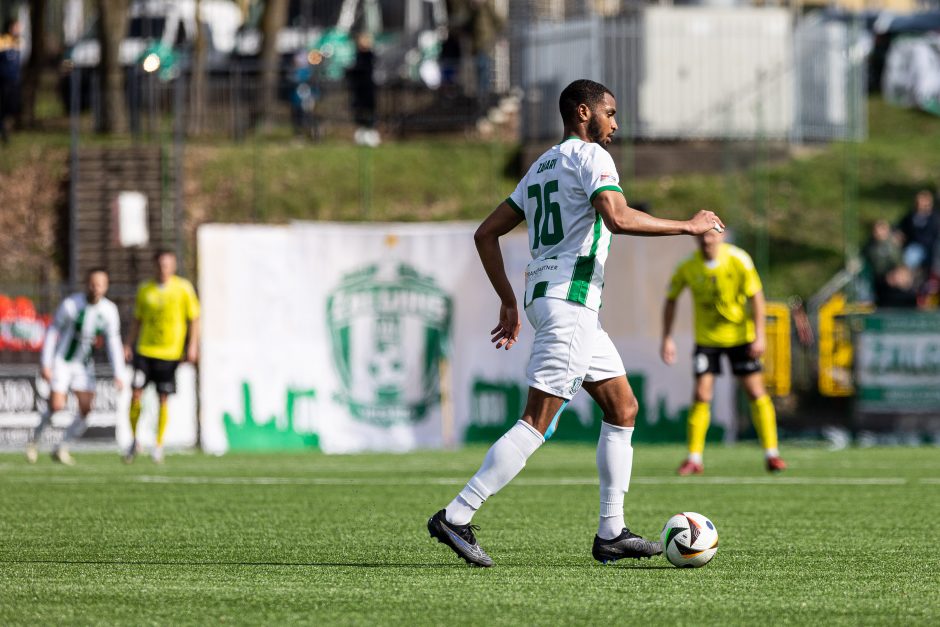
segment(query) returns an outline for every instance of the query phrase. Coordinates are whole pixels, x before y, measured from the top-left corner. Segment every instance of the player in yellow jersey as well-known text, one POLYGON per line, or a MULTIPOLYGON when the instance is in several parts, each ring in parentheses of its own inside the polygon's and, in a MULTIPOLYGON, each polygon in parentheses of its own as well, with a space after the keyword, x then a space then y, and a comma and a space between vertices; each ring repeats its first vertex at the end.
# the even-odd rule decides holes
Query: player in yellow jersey
POLYGON ((176 275, 177 263, 175 254, 169 251, 160 251, 154 257, 156 268, 155 279, 142 282, 138 289, 133 319, 124 350, 129 361, 132 355, 134 372, 132 383, 133 390, 129 416, 134 440, 123 459, 128 463, 132 462, 139 449, 137 441, 137 425, 141 410, 141 395, 147 384, 154 383, 160 402, 155 448, 152 457, 158 464, 163 462, 163 440, 168 420, 167 397, 176 392, 175 371, 180 361, 185 360, 194 363, 198 360, 198 348, 200 305, 192 283, 176 275))
POLYGON ((693 363, 695 378, 694 401, 688 417, 688 456, 678 469, 679 475, 700 474, 704 471, 703 456, 706 433, 709 425, 715 375, 722 373, 721 356, 727 355, 734 375, 738 378, 749 398, 753 422, 765 454, 767 471, 778 472, 787 468, 778 451, 775 409, 764 387, 761 359, 765 349, 765 301, 760 280, 750 256, 740 248, 723 242, 724 236, 715 230, 698 236, 699 250, 681 263, 672 277, 664 306, 661 357, 668 366, 676 361, 676 346, 671 336, 678 295, 688 286, 694 301, 695 348, 693 363))

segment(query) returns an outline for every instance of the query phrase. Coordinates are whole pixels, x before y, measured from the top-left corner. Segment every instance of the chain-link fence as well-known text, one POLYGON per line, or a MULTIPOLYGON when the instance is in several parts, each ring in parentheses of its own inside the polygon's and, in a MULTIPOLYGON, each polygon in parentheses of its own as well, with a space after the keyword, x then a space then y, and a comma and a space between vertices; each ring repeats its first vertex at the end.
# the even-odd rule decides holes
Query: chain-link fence
MULTIPOLYGON (((193 138, 243 140, 253 135, 278 135, 289 133, 301 138, 316 140, 348 136, 357 122, 353 93, 346 81, 325 78, 319 70, 302 59, 296 67, 281 66, 277 69, 275 81, 276 98, 266 100, 260 65, 255 61, 233 63, 223 71, 207 73, 199 83, 198 90, 190 68, 181 68, 169 77, 161 77, 158 72, 148 72, 139 64, 125 69, 124 95, 129 133, 140 141, 178 133, 193 138)), ((387 135, 400 138, 431 134, 471 132, 498 100, 497 93, 478 98, 460 89, 431 89, 419 83, 395 82, 375 86, 375 109, 369 112, 373 125, 387 135)), ((90 134, 101 127, 104 108, 100 96, 100 73, 95 69, 74 68, 64 81, 60 91, 80 134, 90 134)))

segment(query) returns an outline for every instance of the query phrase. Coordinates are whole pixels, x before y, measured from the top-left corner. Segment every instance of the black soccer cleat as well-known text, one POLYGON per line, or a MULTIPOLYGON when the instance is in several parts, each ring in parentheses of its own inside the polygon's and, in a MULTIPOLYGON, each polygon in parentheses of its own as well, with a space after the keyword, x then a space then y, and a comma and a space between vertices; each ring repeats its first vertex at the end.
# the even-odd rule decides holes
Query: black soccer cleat
POLYGON ((592 551, 594 559, 604 564, 626 558, 648 558, 663 553, 663 547, 660 542, 647 540, 635 534, 624 528, 621 534, 615 538, 608 540, 595 536, 592 551))
POLYGON ((492 567, 495 563, 477 543, 473 531, 479 528, 475 525, 455 525, 446 521, 445 510, 442 509, 429 519, 427 525, 430 536, 451 548, 455 553, 469 564, 484 567, 492 567))

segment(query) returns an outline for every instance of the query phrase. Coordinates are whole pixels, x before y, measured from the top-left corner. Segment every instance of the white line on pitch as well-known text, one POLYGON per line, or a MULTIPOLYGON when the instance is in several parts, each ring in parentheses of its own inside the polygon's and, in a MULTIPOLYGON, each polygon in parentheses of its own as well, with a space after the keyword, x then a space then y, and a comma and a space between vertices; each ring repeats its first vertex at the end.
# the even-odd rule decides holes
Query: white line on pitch
MULTIPOLYGON (((460 485, 466 482, 466 478, 432 478, 428 477, 408 479, 321 477, 296 478, 260 477, 190 477, 149 475, 134 477, 138 481, 148 483, 160 483, 242 485, 460 485)), ((846 486, 901 485, 908 483, 906 479, 898 477, 843 478, 833 477, 768 477, 764 478, 742 477, 699 477, 691 480, 677 477, 636 477, 632 482, 639 484, 689 484, 704 483, 726 485, 842 485, 846 486)), ((597 479, 593 477, 563 477, 529 478, 520 477, 512 482, 513 485, 530 486, 574 485, 597 485, 597 479)))
POLYGON ((655 484, 687 484, 702 483, 728 485, 847 485, 902 485, 909 482, 906 478, 896 477, 761 477, 707 476, 703 477, 687 478, 673 477, 645 478, 641 477, 631 480, 636 483, 655 484))
MULTIPOLYGON (((109 476, 22 476, 10 479, 15 483, 80 484, 84 483, 99 484, 118 482, 134 482, 156 484, 223 485, 269 486, 276 485, 346 486, 351 485, 464 485, 466 477, 379 478, 343 477, 235 477, 146 475, 121 477, 109 476)), ((899 477, 748 477, 714 476, 689 478, 671 477, 637 477, 632 480, 633 484, 656 485, 764 485, 768 486, 781 485, 822 486, 827 485, 850 486, 903 485, 908 483, 907 479, 899 477)), ((596 477, 555 477, 531 478, 519 477, 511 483, 517 486, 597 486, 596 477)), ((940 478, 925 478, 918 481, 923 484, 940 485, 940 478)))

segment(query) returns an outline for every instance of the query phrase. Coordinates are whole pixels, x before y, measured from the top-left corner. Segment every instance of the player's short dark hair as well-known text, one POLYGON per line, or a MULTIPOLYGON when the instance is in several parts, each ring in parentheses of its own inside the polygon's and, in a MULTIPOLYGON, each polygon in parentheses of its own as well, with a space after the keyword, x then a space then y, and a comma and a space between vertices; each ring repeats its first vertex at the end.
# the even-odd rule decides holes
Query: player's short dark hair
POLYGON ((153 259, 155 262, 159 260, 159 258, 165 255, 170 255, 175 258, 177 254, 173 250, 166 248, 161 248, 156 250, 153 256, 153 259))
POLYGON ((101 266, 97 266, 89 269, 86 274, 86 280, 90 279, 91 276, 96 273, 103 273, 107 276, 109 276, 107 269, 101 266))
POLYGON ((575 119, 579 105, 584 104, 593 110, 600 102, 607 93, 613 97, 613 93, 605 86, 597 82, 587 79, 579 79, 571 83, 562 90, 559 100, 559 108, 561 116, 564 122, 569 122, 575 119))

